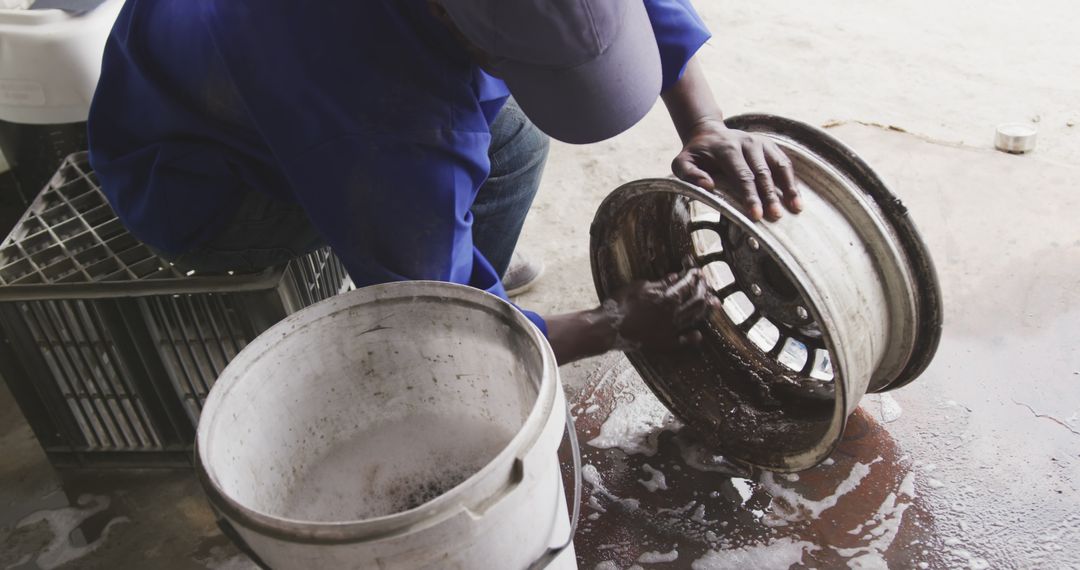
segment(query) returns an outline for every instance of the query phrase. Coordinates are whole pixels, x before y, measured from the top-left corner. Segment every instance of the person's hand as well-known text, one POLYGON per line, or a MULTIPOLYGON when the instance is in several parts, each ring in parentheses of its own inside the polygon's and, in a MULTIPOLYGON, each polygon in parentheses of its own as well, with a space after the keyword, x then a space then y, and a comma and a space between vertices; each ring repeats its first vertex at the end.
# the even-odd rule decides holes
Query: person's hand
POLYGON ((755 221, 765 218, 773 222, 783 215, 782 203, 792 214, 802 210, 801 200, 796 186, 792 163, 775 142, 763 136, 728 128, 719 120, 706 120, 695 125, 682 151, 672 162, 672 171, 678 178, 708 190, 716 190, 718 180, 726 181, 747 210, 750 218, 755 221))
POLYGON ((616 349, 670 349, 678 346, 697 345, 702 339, 702 334, 694 328, 708 315, 710 310, 719 306, 719 301, 709 290, 702 269, 694 267, 679 274, 673 273, 660 281, 637 281, 626 286, 605 304, 605 310, 616 313, 616 349))
POLYGON ((699 344, 703 338, 697 327, 713 310, 720 308, 720 301, 709 289, 702 270, 695 267, 677 274, 673 273, 659 281, 637 281, 627 285, 598 308, 547 317, 548 339, 559 363, 564 364, 583 358, 604 353, 610 350, 668 349, 699 344))

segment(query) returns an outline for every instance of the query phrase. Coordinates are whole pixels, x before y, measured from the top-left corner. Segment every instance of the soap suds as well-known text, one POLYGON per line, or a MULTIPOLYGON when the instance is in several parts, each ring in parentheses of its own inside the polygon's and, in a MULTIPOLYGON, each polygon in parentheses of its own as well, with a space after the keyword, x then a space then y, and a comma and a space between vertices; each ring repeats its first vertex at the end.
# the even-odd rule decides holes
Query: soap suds
POLYGON ((659 514, 668 514, 680 517, 685 516, 697 504, 697 500, 692 500, 684 506, 672 509, 670 508, 657 508, 656 511, 659 514))
POLYGON ((691 521, 704 525, 708 526, 714 524, 718 521, 716 520, 710 520, 705 518, 705 504, 699 504, 690 518, 691 521))
POLYGON ((815 551, 819 548, 806 541, 796 541, 787 538, 775 540, 769 543, 752 544, 738 548, 710 551, 690 565, 693 570, 725 570, 762 569, 785 569, 802 562, 804 554, 815 551))
POLYGON ((683 462, 689 467, 702 472, 715 472, 734 477, 749 477, 749 469, 727 460, 724 456, 716 454, 699 444, 688 441, 680 434, 673 439, 678 446, 683 462))
POLYGON ((246 554, 237 554, 219 562, 213 562, 207 565, 207 570, 255 570, 257 567, 246 554))
POLYGON ((650 492, 654 492, 658 490, 667 490, 668 488, 665 475, 664 473, 652 467, 648 464, 643 464, 641 468, 649 474, 649 479, 639 479, 638 482, 646 488, 650 492))
POLYGON ((837 553, 848 559, 848 567, 853 569, 870 568, 888 568, 884 556, 899 532, 904 512, 910 507, 915 496, 914 485, 914 472, 909 472, 902 481, 895 492, 887 496, 871 520, 863 524, 870 527, 866 538, 870 540, 866 545, 849 549, 835 548, 837 553), (899 501, 903 497, 907 497, 907 501, 899 501))
POLYGON ((593 447, 601 449, 619 448, 628 455, 641 454, 652 456, 657 452, 659 435, 664 431, 677 431, 682 426, 664 405, 650 393, 636 393, 630 401, 619 401, 602 425, 598 436, 587 443, 593 447))
POLYGON ((747 501, 751 498, 753 493, 752 484, 750 480, 736 477, 729 480, 732 486, 738 494, 740 498, 740 506, 745 505, 747 501))
POLYGON ((804 497, 792 489, 783 486, 776 482, 773 473, 765 472, 761 480, 761 485, 773 498, 770 504, 770 510, 774 515, 790 522, 819 518, 822 512, 836 505, 839 499, 856 488, 859 484, 870 472, 870 466, 883 460, 879 457, 869 463, 855 463, 846 479, 840 483, 832 494, 820 500, 812 500, 804 497))
POLYGON ((113 526, 130 520, 126 517, 117 517, 107 523, 97 539, 88 544, 77 546, 72 545, 70 538, 71 533, 90 517, 108 508, 110 501, 108 496, 86 495, 79 496, 76 506, 67 507, 51 510, 44 510, 33 513, 20 520, 16 526, 20 528, 42 521, 46 522, 53 534, 53 538, 40 552, 35 561, 36 565, 44 570, 50 570, 82 557, 96 550, 105 542, 113 526))
POLYGON ((596 499, 597 493, 610 501, 621 505, 625 510, 636 510, 640 507, 640 503, 637 499, 621 498, 613 494, 606 488, 596 467, 590 464, 587 464, 582 467, 582 479, 591 485, 593 489, 590 496, 590 506, 601 512, 606 512, 596 499))
POLYGON ((637 558, 637 562, 647 564, 673 562, 677 560, 679 556, 678 550, 674 548, 670 552, 663 553, 656 551, 646 552, 637 558))
POLYGON ((867 394, 864 399, 861 405, 883 424, 894 422, 901 417, 903 411, 900 405, 891 394, 867 394))

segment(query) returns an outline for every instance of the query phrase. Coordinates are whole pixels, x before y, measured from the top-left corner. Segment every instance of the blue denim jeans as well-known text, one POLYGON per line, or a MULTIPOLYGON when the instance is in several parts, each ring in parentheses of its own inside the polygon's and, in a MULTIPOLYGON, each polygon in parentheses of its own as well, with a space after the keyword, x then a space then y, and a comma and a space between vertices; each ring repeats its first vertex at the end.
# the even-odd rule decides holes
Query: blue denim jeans
MULTIPOLYGON (((474 244, 501 276, 506 271, 528 212, 538 189, 548 152, 549 140, 524 114, 511 98, 491 126, 492 140, 488 151, 491 168, 489 177, 479 190, 472 207, 474 244)), ((170 260, 183 270, 195 270, 201 273, 248 272, 282 264, 323 246, 324 242, 300 206, 275 199, 253 189, 248 193, 229 226, 199 248, 170 260)))

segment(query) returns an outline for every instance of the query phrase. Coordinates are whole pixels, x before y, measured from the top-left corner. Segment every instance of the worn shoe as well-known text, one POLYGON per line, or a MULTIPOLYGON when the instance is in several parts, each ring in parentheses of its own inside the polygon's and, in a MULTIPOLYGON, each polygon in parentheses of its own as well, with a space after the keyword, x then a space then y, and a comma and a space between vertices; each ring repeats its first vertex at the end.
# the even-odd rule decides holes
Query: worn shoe
POLYGON ((515 296, 523 293, 530 289, 539 279, 544 271, 544 263, 538 259, 526 257, 515 251, 508 268, 503 277, 502 282, 508 296, 515 296))

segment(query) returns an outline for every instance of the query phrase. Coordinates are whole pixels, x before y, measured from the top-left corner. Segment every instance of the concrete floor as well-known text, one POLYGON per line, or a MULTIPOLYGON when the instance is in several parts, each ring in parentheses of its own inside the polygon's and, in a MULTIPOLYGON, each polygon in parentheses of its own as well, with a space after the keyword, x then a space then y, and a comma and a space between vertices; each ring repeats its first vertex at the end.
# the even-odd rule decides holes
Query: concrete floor
MULTIPOLYGON (((1080 232, 1074 213, 1080 205, 1080 131, 1068 124, 1080 118, 1080 64, 1075 59, 1080 40, 1069 28, 1080 8, 1064 0, 1048 0, 1035 9, 1024 3, 947 1, 906 3, 824 1, 796 7, 780 0, 746 3, 725 0, 698 4, 717 37, 702 53, 708 74, 729 114, 749 110, 779 113, 826 126, 872 164, 910 208, 935 258, 945 298, 945 332, 937 358, 921 379, 893 395, 903 412, 877 422, 890 442, 882 463, 913 475, 919 506, 908 521, 934 520, 932 525, 903 532, 897 540, 921 540, 933 556, 907 547, 903 558, 887 558, 896 569, 924 562, 929 567, 1079 568, 1080 564, 1080 354, 1080 232), (990 150, 994 123, 1037 119, 1041 140, 1038 152, 1017 158, 990 150), (1007 31, 1016 43, 994 41, 1007 31), (893 125, 906 133, 872 125, 893 125)), ((48 465, 6 391, 0 394, 0 568, 250 568, 218 532, 192 478, 185 472, 58 475, 48 465)), ((604 194, 625 181, 664 174, 676 149, 674 133, 659 107, 636 128, 614 140, 587 147, 554 146, 542 192, 527 225, 523 247, 544 257, 549 268, 544 281, 518 301, 527 307, 548 312, 585 308, 596 301, 588 268, 588 223, 604 194)), ((562 368, 563 379, 575 396, 611 361, 594 359, 562 368)), ((628 567, 635 559, 583 549, 577 548, 583 569, 607 559, 628 567)), ((887 492, 893 479, 867 477, 866 493, 887 492)), ((648 568, 687 568, 692 559, 685 556, 673 562, 642 565, 648 568)), ((869 505, 849 501, 854 513, 869 505)))

